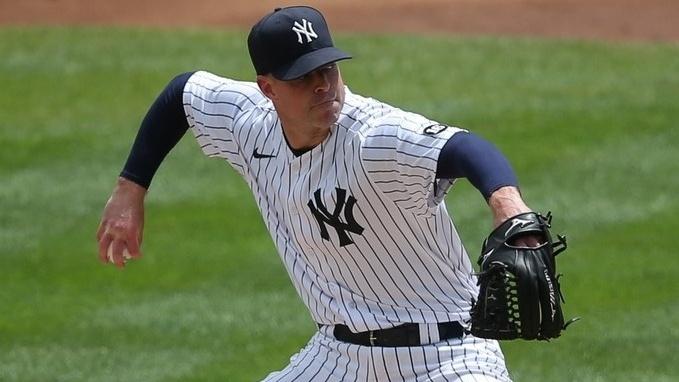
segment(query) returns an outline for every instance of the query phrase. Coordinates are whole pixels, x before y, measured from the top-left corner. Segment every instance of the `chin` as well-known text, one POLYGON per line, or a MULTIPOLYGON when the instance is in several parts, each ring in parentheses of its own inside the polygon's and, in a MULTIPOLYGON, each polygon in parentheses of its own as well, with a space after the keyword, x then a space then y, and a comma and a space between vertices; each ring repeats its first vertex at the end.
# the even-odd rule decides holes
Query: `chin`
POLYGON ((340 114, 341 108, 338 102, 334 102, 323 110, 319 118, 320 121, 327 125, 331 125, 337 122, 339 118, 340 114))

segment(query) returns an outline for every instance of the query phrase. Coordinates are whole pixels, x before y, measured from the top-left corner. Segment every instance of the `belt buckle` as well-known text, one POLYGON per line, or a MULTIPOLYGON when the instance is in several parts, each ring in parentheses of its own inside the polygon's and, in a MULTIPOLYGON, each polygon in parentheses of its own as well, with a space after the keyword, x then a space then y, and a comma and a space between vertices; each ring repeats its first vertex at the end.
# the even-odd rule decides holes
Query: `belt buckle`
POLYGON ((369 332, 369 342, 371 346, 375 346, 375 340, 378 339, 374 336, 374 332, 375 331, 371 330, 369 332))

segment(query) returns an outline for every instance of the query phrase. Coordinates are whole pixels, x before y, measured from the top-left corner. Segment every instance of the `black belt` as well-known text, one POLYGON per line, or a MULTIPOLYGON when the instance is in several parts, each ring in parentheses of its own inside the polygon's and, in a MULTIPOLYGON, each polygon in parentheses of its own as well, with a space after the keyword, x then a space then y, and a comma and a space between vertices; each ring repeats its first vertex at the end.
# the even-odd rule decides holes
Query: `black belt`
MULTIPOLYGON (((366 346, 391 347, 398 347, 419 346, 423 345, 420 338, 420 333, 419 324, 413 323, 407 323, 392 328, 354 333, 347 326, 340 324, 335 325, 333 334, 337 340, 349 343, 366 346)), ((455 338, 461 338, 464 334, 464 329, 460 323, 456 322, 447 322, 443 323, 438 323, 439 339, 444 340, 455 338)))

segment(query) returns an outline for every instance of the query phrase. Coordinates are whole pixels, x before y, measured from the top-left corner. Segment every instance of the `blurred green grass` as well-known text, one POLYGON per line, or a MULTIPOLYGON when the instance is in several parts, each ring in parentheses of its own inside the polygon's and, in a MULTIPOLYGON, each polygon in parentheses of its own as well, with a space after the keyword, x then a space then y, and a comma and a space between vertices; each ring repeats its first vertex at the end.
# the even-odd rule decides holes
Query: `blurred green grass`
MULTIPOLYGON (((185 138, 162 166, 148 195, 144 259, 121 271, 98 264, 94 236, 100 213, 146 109, 168 81, 179 72, 202 69, 244 80, 252 77, 243 32, 189 29, 179 30, 95 28, 1 28, 0 33, 0 287, 0 381, 254 381, 281 367, 306 341, 315 328, 289 282, 247 188, 227 164, 204 158, 191 137, 185 138)), ((510 158, 520 177, 525 198, 533 208, 555 213, 555 228, 568 234, 571 248, 560 260, 567 315, 584 315, 563 337, 551 343, 510 342, 503 344, 510 370, 516 381, 674 381, 679 375, 679 358, 675 350, 679 335, 679 262, 673 240, 679 227, 679 164, 679 48, 676 44, 604 43, 562 40, 341 35, 337 42, 356 57, 341 65, 345 81, 358 93, 384 100, 443 122, 468 128, 495 142, 510 158)), ((457 184, 446 201, 474 260, 482 237, 490 229, 490 216, 480 196, 465 182, 457 184)))

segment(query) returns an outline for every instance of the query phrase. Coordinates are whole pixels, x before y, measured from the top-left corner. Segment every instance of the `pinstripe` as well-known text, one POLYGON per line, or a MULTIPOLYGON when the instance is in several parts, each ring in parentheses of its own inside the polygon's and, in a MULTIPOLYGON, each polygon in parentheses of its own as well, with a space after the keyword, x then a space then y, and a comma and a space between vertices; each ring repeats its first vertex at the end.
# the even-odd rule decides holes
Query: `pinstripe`
MULTIPOLYGON (((457 362, 457 358, 458 358, 455 354, 455 348, 454 346, 450 346, 450 358, 453 363, 453 367, 452 369, 457 379, 460 380, 462 377, 456 367, 455 369, 455 362, 457 362)), ((460 345, 463 345, 463 341, 462 340, 460 345)))
MULTIPOLYGON (((379 362, 382 367, 382 370, 380 370, 380 375, 386 376, 386 380, 391 381, 395 381, 395 376, 390 375, 389 369, 390 371, 391 367, 387 364, 394 359, 393 357, 385 355, 385 350, 393 350, 390 348, 378 347, 380 348, 374 348, 375 352, 379 351, 380 353, 379 362)), ((401 377, 402 380, 402 376, 401 377)))
POLYGON ((369 353, 370 365, 371 366, 368 370, 368 371, 372 371, 372 378, 370 378, 371 375, 369 374, 367 379, 370 380, 377 380, 377 376, 380 375, 377 371, 376 369, 375 352, 377 348, 369 347, 371 348, 367 348, 366 352, 369 353))
MULTIPOLYGON (((245 99, 247 99, 250 103, 254 105, 258 103, 249 98, 247 94, 240 92, 232 90, 225 89, 223 90, 216 90, 215 93, 235 93, 243 95, 245 99)), ((252 85, 253 90, 259 91, 259 89, 253 86, 252 85)))
MULTIPOLYGON (((304 225, 302 221, 302 216, 298 215, 298 222, 297 226, 293 226, 291 231, 292 235, 301 237, 300 243, 301 241, 310 247, 315 245, 313 239, 311 239, 311 243, 307 242, 306 237, 303 233, 299 236, 296 232, 296 227, 303 227, 304 225)), ((319 270, 323 269, 318 256, 313 256, 313 255, 309 257, 309 259, 313 258, 318 262, 317 269, 319 270)), ((333 279, 335 279, 335 275, 333 273, 332 268, 330 271, 333 279)), ((313 251, 314 254, 323 253, 323 251, 313 251)), ((298 185, 294 185, 291 189, 296 189, 298 185)), ((300 203, 297 208, 299 209, 303 208, 300 203)), ((303 179, 299 177, 300 183, 303 183, 303 179)), ((309 183, 311 180, 309 177, 309 183)))
MULTIPOLYGON (((374 174, 384 174, 389 173, 396 174, 400 173, 396 170, 372 170, 371 173, 374 174)), ((401 174, 402 177, 407 178, 418 178, 427 180, 429 177, 421 175, 413 174, 406 174, 408 175, 401 174)))
MULTIPOLYGON (((200 108, 196 107, 191 104, 184 104, 184 106, 188 106, 192 109, 194 113, 199 114, 203 116, 210 117, 221 117, 233 120, 235 117, 231 115, 223 113, 209 113, 205 111, 200 108)), ((210 128, 215 129, 225 129, 225 127, 221 126, 213 126, 210 128)), ((192 94, 192 97, 200 99, 199 95, 192 94)), ((219 104, 216 102, 212 104, 219 104)))
MULTIPOLYGON (((247 100, 253 105, 257 104, 247 95, 247 94, 237 90, 229 89, 216 90, 213 86, 220 87, 224 85, 222 81, 224 79, 216 79, 215 76, 209 75, 205 72, 196 72, 195 76, 200 78, 203 81, 210 81, 213 85, 205 86, 200 83, 202 82, 194 81, 193 80, 192 85, 203 90, 209 91, 218 94, 222 94, 226 93, 235 94, 241 96, 247 100)), ((239 85, 242 87, 248 88, 251 90, 258 91, 258 89, 252 84, 236 81, 232 81, 232 84, 239 85)))
MULTIPOLYGON (((373 278, 373 283, 377 281, 391 301, 395 301, 388 289, 383 283, 381 278, 373 278)), ((358 271, 363 275, 363 277, 366 281, 365 285, 372 290, 374 296, 380 296, 377 294, 372 289, 372 283, 368 281, 368 277, 364 273, 361 268, 362 267, 357 267, 358 271)), ((372 264, 367 259, 362 251, 358 252, 364 260, 371 271, 373 275, 377 273, 374 268, 372 264)), ((348 167, 346 161, 343 162, 344 172, 348 179, 349 175, 348 167)), ((384 270, 386 269, 379 256, 374 256, 375 260, 377 260, 384 270)), ((344 147, 342 147, 343 152, 343 156, 345 159, 349 157, 346 153, 344 147)), ((384 271, 380 273, 387 276, 391 279, 389 272, 384 271)), ((346 256, 355 260, 347 250, 346 256)), ((360 211, 360 206, 358 208, 360 211)))
MULTIPOLYGON (((247 141, 246 140, 249 134, 253 129, 245 128, 245 125, 239 124, 234 126, 233 133, 236 139, 234 140, 238 142, 238 146, 242 149, 246 146, 247 141)), ((246 113, 246 120, 250 120, 254 117, 254 113, 246 113)))
POLYGON ((365 364, 366 358, 362 357, 361 358, 360 349, 361 351, 360 346, 356 345, 352 345, 348 347, 350 348, 355 347, 356 349, 356 355, 355 359, 357 360, 357 364, 355 376, 354 381, 357 382, 359 381, 359 374, 361 370, 365 370, 365 376, 363 380, 367 380, 367 372, 368 366, 367 368, 365 364))
POLYGON ((424 347, 413 347, 408 349, 411 351, 411 356, 413 360, 413 364, 416 371, 416 375, 423 377, 430 377, 430 367, 433 367, 435 365, 429 365, 426 361, 426 355, 424 347), (423 369, 424 370, 418 370, 418 366, 423 369))
MULTIPOLYGON (((398 271, 409 287, 414 289, 414 286, 411 284, 409 279, 405 275, 403 270, 392 256, 387 256, 387 258, 391 260, 398 271)), ((379 234, 376 238, 378 242, 382 245, 385 252, 388 252, 387 247, 384 243, 381 237, 379 234)), ((386 212, 386 215, 390 216, 392 221, 396 225, 395 219, 391 215, 391 213, 388 208, 385 208, 386 212)), ((369 183, 367 184, 372 191, 373 196, 374 195, 378 194, 378 191, 369 183)), ((375 210, 372 204, 368 204, 375 216, 379 216, 375 210)), ((358 185, 358 189, 362 191, 363 195, 366 195, 361 186, 362 185, 358 185)), ((356 168, 352 167, 355 175, 356 168)), ((411 301, 407 301, 412 305, 414 305, 411 301)), ((427 305, 430 309, 432 308, 427 305)), ((363 173, 365 176, 365 171, 363 173)), ((424 320, 424 315, 422 317, 424 320)), ((361 169, 363 169, 361 165, 361 169)), ((384 232, 388 234, 388 232, 384 232)))
MULTIPOLYGON (((297 375, 293 380, 293 381, 305 375, 307 371, 310 367, 314 366, 318 366, 322 367, 323 363, 319 362, 316 362, 323 349, 317 342, 314 347, 313 345, 311 349, 315 349, 315 353, 309 357, 304 357, 306 358, 300 360, 297 365, 298 368, 304 365, 303 369, 297 375)), ((309 379, 305 379, 302 381, 306 381, 309 379)), ((308 353, 311 354, 311 352, 308 353)))
MULTIPOLYGON (((436 281, 436 277, 435 279, 432 275, 432 279, 434 280, 435 283, 436 281)), ((426 268, 427 272, 429 272, 428 268, 427 270, 426 268)), ((407 220, 405 218, 404 216, 404 220, 407 220)), ((435 262, 434 264, 436 264, 435 262)), ((430 275, 431 277, 431 274, 430 275)), ((437 284, 438 286, 438 283, 437 284)), ((440 286, 439 287, 440 289, 440 286)))
POLYGON ((328 354, 333 353, 334 353, 335 357, 333 366, 326 375, 326 378, 329 379, 334 376, 336 375, 336 371, 338 370, 339 362, 338 362, 341 356, 341 354, 330 346, 328 346, 328 354))
MULTIPOLYGON (((385 258, 392 260, 394 266, 408 285, 409 287, 413 288, 408 279, 392 256, 388 256, 385 258)), ((383 246, 383 251, 388 253, 387 247, 382 240, 381 236, 377 235, 376 238, 379 243, 383 246)), ((359 183, 356 188, 361 191, 364 196, 366 196, 366 200, 370 200, 363 189, 359 183)), ((370 207, 372 211, 375 216, 379 216, 373 207, 369 202, 368 207, 370 207)), ((378 192, 369 184, 368 184, 372 190, 374 195, 378 192)), ((377 260, 381 262, 382 260, 380 257, 376 256, 377 260)), ((391 278, 392 277, 390 273, 387 273, 387 276, 391 278)), ((390 215, 389 209, 385 209, 387 210, 387 215, 390 215)), ((368 242, 368 246, 372 249, 372 245, 368 242)), ((356 169, 352 167, 354 174, 356 169)), ((347 172, 348 177, 348 169, 346 166, 347 172)), ((396 288, 400 290, 397 285, 396 288)), ((412 306, 412 302, 408 301, 411 304, 412 306)), ((413 317, 408 317, 411 319, 413 317)))
MULTIPOLYGON (((318 265, 318 269, 319 271, 323 269, 318 256, 309 256, 309 259, 315 259, 318 265)), ((308 193, 311 194, 311 189, 312 179, 309 175, 308 180, 308 193)), ((313 162, 313 152, 310 152, 309 155, 310 157, 308 162, 310 168, 313 162)), ((299 221, 299 225, 300 227, 304 225, 304 223, 301 219, 301 215, 298 215, 299 221)), ((322 152, 321 154, 321 158, 320 163, 322 164, 323 163, 322 158, 322 152)), ((324 305, 320 305, 323 307, 324 311, 326 310, 324 305)), ((309 171, 310 175, 311 174, 310 170, 309 171)))
MULTIPOLYGON (((441 274, 441 279, 445 280, 449 280, 453 278, 446 278, 446 273, 441 267, 439 261, 433 261, 431 262, 441 274)), ((460 300, 465 301, 467 300, 466 297, 461 294, 454 285, 451 284, 450 286, 452 290, 456 293, 460 300)), ((416 226, 420 228, 418 219, 414 219, 416 223, 410 227, 416 226)), ((425 236, 425 232, 420 229, 420 235, 425 236)), ((458 304, 453 301, 453 302, 459 309, 463 309, 458 304)), ((432 275, 432 278, 434 279, 438 278, 432 275)), ((429 272, 429 268, 425 268, 428 270, 429 272)))
POLYGON ((421 166, 412 165, 403 163, 399 163, 398 160, 396 159, 373 159, 367 158, 363 161, 370 162, 391 162, 398 163, 402 166, 410 168, 415 169, 429 170, 429 168, 421 166))
POLYGON ((392 348, 389 350, 392 350, 394 354, 390 356, 394 361, 396 363, 396 367, 400 376, 401 380, 405 382, 406 380, 402 367, 402 363, 400 359, 399 360, 398 349, 396 348, 392 348))
MULTIPOLYGON (((428 145, 417 142, 402 138, 398 137, 398 135, 393 134, 373 134, 372 137, 377 138, 383 137, 394 138, 400 139, 403 142, 409 145, 419 147, 430 149, 431 149, 431 145, 428 145)), ((400 125, 381 124, 383 125, 381 126, 392 127, 400 127, 400 125)))
POLYGON ((344 371, 341 376, 336 380, 341 381, 345 381, 347 374, 349 370, 352 359, 351 355, 349 353, 350 344, 340 343, 338 340, 333 342, 337 344, 335 348, 340 358, 346 352, 346 363, 343 367, 344 371), (341 348, 346 348, 344 350, 341 348))
MULTIPOLYGON (((309 186, 308 184, 307 191, 308 195, 311 195, 313 191, 312 188, 312 183, 318 184, 320 181, 320 177, 314 183, 311 176, 309 174, 308 180, 309 186)), ((321 170, 320 173, 322 173, 323 164, 325 157, 323 150, 323 146, 321 146, 320 159, 319 161, 321 170)), ((330 265, 328 260, 327 251, 314 251, 315 254, 321 254, 324 258, 326 264, 330 265)), ((317 259, 318 265, 317 271, 323 273, 324 268, 320 261, 319 256, 310 256, 317 259)), ((310 156, 308 162, 309 168, 308 173, 311 174, 311 169, 313 161, 313 157, 314 153, 310 151, 309 156, 310 156)), ((302 220, 302 216, 300 214, 299 219, 299 227, 304 227, 305 225, 302 220)), ((342 270, 336 262, 337 269, 341 275, 342 273, 342 270)), ((335 279, 335 275, 331 268, 330 271, 333 279, 335 279)), ((312 238, 312 242, 315 247, 316 243, 312 238)), ((345 277, 342 275, 342 280, 345 277)), ((303 238, 306 235, 302 235, 303 238)), ((310 246, 312 244, 307 244, 310 246)))
MULTIPOLYGON (((234 142, 233 139, 228 138, 212 137, 211 140, 219 142, 226 142, 224 143, 234 142)), ((207 135, 204 136, 207 137, 207 135)))
MULTIPOLYGON (((368 278, 365 274, 362 269, 356 262, 356 258, 348 252, 344 254, 344 257, 352 259, 356 264, 356 268, 362 276, 365 281, 364 285, 372 292, 372 296, 378 296, 373 289, 370 281, 368 281, 368 278)), ((389 288, 386 288, 383 282, 381 277, 372 277, 373 281, 377 281, 384 291, 384 295, 383 293, 382 296, 387 296, 393 301, 395 300, 389 291, 389 288)), ((360 257, 370 269, 373 275, 377 274, 375 271, 375 269, 371 263, 366 257, 364 251, 359 251, 358 254, 360 257)), ((346 160, 347 156, 345 147, 340 148, 336 147, 335 152, 342 150, 342 157, 346 160)), ((348 173, 349 175, 348 167, 345 161, 342 161, 345 176, 346 175, 347 180, 349 178, 348 173)), ((374 256, 375 260, 377 260, 384 270, 384 266, 378 256, 374 256)), ((337 161, 334 161, 335 165, 335 173, 339 174, 338 164, 337 161)), ((391 277, 388 272, 383 272, 380 274, 387 275, 390 279, 391 277)), ((381 306, 377 308, 379 308, 382 314, 385 314, 381 306)), ((361 208, 359 204, 358 209, 361 212, 361 208)), ((338 131, 338 137, 340 134, 338 131)), ((361 314, 362 318, 364 316, 361 314)), ((365 317, 364 320, 365 323, 365 317)))
MULTIPOLYGON (((469 371, 470 369, 469 365, 467 364, 468 358, 467 354, 467 350, 468 349, 464 348, 463 353, 464 354, 463 359, 463 363, 466 369, 469 371)), ((475 381, 477 381, 476 375, 473 373, 469 373, 466 375, 470 375, 474 380, 475 381)))
MULTIPOLYGON (((229 162, 247 181, 286 269, 298 293, 315 321, 325 325, 344 324, 354 331, 388 328, 403 322, 434 323, 468 318, 469 301, 476 291, 469 260, 444 205, 439 203, 451 183, 434 179, 438 155, 446 140, 460 129, 450 127, 436 136, 424 135, 422 130, 436 122, 348 92, 338 123, 324 141, 302 155, 295 157, 286 140, 275 109, 255 84, 224 79, 204 72, 196 72, 188 81, 183 94, 184 111, 194 136, 205 155, 219 157, 229 162), (272 156, 252 157, 254 150, 272 156), (317 217, 318 211, 324 211, 323 219, 317 217)), ((415 381, 424 378, 452 380, 451 369, 459 378, 468 373, 501 377, 505 371, 503 358, 484 342, 464 341, 450 345, 446 342, 410 348, 373 348, 341 343, 326 334, 316 334, 281 372, 269 376, 271 381, 392 380, 415 381)))
MULTIPOLYGON (((194 93, 193 97, 206 103, 212 105, 228 105, 236 108, 240 111, 244 110, 240 105, 234 102, 227 101, 211 100, 194 93)), ((225 114, 212 114, 205 112, 197 108, 193 109, 197 111, 204 115, 218 115, 230 118, 232 119, 233 117, 229 115, 225 114)), ((241 96, 248 97, 244 93, 238 92, 232 92, 241 96)), ((188 104, 184 104, 185 106, 188 104)))
MULTIPOLYGON (((241 129, 241 131, 246 131, 246 134, 244 139, 238 141, 242 142, 242 146, 244 147, 248 147, 253 146, 249 144, 250 142, 250 136, 253 131, 255 131, 255 129, 241 129)), ((262 130, 263 129, 258 129, 256 133, 258 137, 260 133, 261 135, 262 130)), ((251 116, 255 114, 251 113, 250 113, 251 116)), ((256 179, 252 179, 255 180, 256 182, 256 179)))
MULTIPOLYGON (((402 251, 401 253, 403 259, 413 271, 415 275, 420 282, 423 288, 429 292, 434 300, 439 304, 444 305, 441 301, 437 299, 433 293, 425 286, 426 284, 420 277, 420 276, 408 259, 402 251)), ((403 232, 397 224, 395 224, 396 227, 402 234, 403 232)), ((433 309, 429 304, 425 303, 429 309, 433 309)), ((390 214, 389 215, 395 223, 395 218, 390 214)), ((438 286, 438 285, 432 277, 432 281, 438 286)), ((391 239, 394 240, 393 236, 390 234, 391 239)), ((410 245, 411 243, 406 242, 405 244, 410 245)), ((385 203, 381 199, 380 200, 381 203, 385 203)), ((414 248, 410 248, 415 252, 414 248)), ((386 205, 385 208, 386 210, 386 205)), ((440 290, 440 285, 439 288, 440 290)))
POLYGON ((324 360, 319 362, 314 359, 314 366, 319 367, 314 374, 307 377, 306 381, 321 380, 327 380, 329 375, 327 372, 324 377, 319 377, 319 375, 323 370, 324 366, 328 361, 330 355, 330 351, 319 344, 317 346, 319 350, 319 355, 322 350, 325 355, 324 360))
POLYGON ((443 222, 443 214, 439 214, 432 219, 427 219, 428 226, 430 231, 433 231, 437 234, 434 236, 443 238, 445 245, 445 250, 444 254, 448 260, 451 265, 455 266, 459 269, 461 265, 461 260, 457 264, 453 264, 454 259, 451 257, 454 252, 454 245, 451 240, 452 234, 449 237, 449 233, 445 231, 445 226, 443 222), (431 225, 433 222, 433 228, 431 225))
MULTIPOLYGON (((435 163, 437 162, 437 158, 432 158, 425 156, 397 149, 395 151, 393 147, 389 147, 375 146, 365 145, 364 148, 372 150, 387 150, 392 151, 398 154, 401 154, 405 156, 415 158, 419 160, 422 159, 430 160, 435 163)), ((429 150, 432 147, 428 147, 429 150)))
POLYGON ((414 361, 412 352, 413 348, 411 347, 406 348, 406 349, 408 353, 408 357, 407 362, 410 364, 413 376, 418 375, 418 371, 416 368, 415 361, 414 361))
MULTIPOLYGON (((452 364, 452 359, 450 360, 443 360, 441 359, 440 348, 436 346, 433 350, 433 352, 436 356, 438 366, 439 365, 445 366, 446 365, 452 364)), ((447 368, 443 370, 442 371, 441 375, 446 381, 450 381, 450 380, 447 375, 447 368)))
POLYGON ((282 381, 293 381, 302 376, 307 369, 311 366, 312 362, 320 352, 320 348, 317 346, 311 346, 299 353, 293 362, 291 362, 291 367, 287 367, 287 372, 284 370, 278 379, 282 381), (316 353, 312 355, 311 349, 315 349, 316 353))

